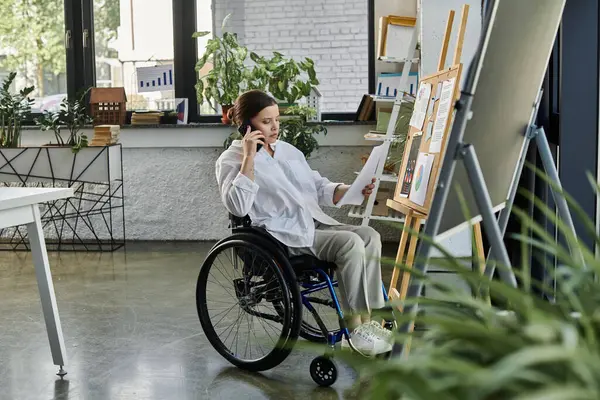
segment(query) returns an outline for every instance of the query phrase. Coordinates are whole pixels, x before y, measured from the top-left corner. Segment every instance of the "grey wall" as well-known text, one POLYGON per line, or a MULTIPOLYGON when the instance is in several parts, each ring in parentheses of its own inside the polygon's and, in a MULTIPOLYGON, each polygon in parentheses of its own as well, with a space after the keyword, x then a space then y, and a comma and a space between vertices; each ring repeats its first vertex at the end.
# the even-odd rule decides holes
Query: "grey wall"
MULTIPOLYGON (((166 148, 162 149, 123 149, 126 196, 126 219, 127 239, 132 240, 216 240, 229 235, 227 212, 220 200, 214 172, 214 165, 223 149, 217 148, 166 148)), ((354 172, 361 169, 360 155, 370 152, 370 148, 360 147, 323 147, 314 153, 309 161, 311 166, 333 181, 352 182, 355 177, 354 172)), ((328 213, 342 222, 357 224, 360 220, 347 218, 347 207, 340 209, 326 209, 328 213)), ((398 230, 382 224, 376 226, 386 240, 398 240, 399 235, 398 230)))
MULTIPOLYGON (((598 116, 599 62, 599 43, 598 36, 599 6, 597 1, 577 0, 568 0, 563 17, 561 51, 562 49, 560 108, 559 172, 565 191, 574 197, 592 221, 596 219, 596 198, 586 175, 590 172, 597 182, 598 138, 598 116)), ((578 234, 588 246, 593 246, 593 237, 585 233, 584 225, 576 217, 575 222, 578 234)))

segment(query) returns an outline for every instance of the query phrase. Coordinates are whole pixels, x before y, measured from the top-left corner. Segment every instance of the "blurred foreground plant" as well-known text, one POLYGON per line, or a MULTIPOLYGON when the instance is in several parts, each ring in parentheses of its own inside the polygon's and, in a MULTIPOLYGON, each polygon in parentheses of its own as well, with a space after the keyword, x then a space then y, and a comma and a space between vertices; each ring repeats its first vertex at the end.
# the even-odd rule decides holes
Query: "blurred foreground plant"
MULTIPOLYGON (((600 262, 591 250, 578 241, 551 209, 528 192, 521 192, 556 225, 572 251, 560 244, 544 228, 529 217, 526 211, 514 208, 513 213, 520 221, 522 232, 513 236, 522 246, 522 260, 515 270, 520 286, 518 290, 498 281, 490 281, 465 266, 462 260, 455 259, 439 245, 433 244, 445 256, 429 260, 429 266, 439 266, 457 273, 474 288, 479 288, 504 304, 503 311, 491 305, 487 298, 475 297, 444 283, 434 282, 427 276, 421 276, 405 266, 397 266, 413 273, 413 279, 423 279, 428 288, 435 288, 438 293, 434 298, 425 296, 418 299, 406 299, 404 305, 417 301, 425 311, 416 317, 416 324, 426 327, 426 332, 396 337, 401 342, 410 341, 411 350, 407 357, 390 360, 349 358, 360 372, 360 378, 353 389, 358 398, 426 400, 505 400, 510 399, 535 400, 600 399, 600 284, 596 278, 600 269, 600 262), (559 268, 549 272, 556 287, 530 279, 529 248, 539 249, 557 258, 559 268), (536 289, 555 294, 552 302, 542 299, 536 289)), ((595 225, 572 198, 564 193, 572 212, 583 222, 587 232, 600 244, 595 225)), ((399 326, 411 318, 402 314, 397 319, 399 326)), ((591 179, 594 189, 598 193, 598 183, 591 179)))

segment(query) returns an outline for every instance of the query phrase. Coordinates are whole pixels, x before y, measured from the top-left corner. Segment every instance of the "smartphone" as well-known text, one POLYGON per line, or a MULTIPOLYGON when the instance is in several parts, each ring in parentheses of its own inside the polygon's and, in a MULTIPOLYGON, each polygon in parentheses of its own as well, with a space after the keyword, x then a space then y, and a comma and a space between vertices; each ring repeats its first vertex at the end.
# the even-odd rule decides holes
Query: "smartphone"
MULTIPOLYGON (((245 135, 248 129, 248 126, 250 126, 250 131, 254 131, 256 130, 251 124, 249 120, 245 120, 238 129, 239 133, 243 136, 245 135)), ((257 150, 256 148, 257 153, 261 148, 262 146, 261 144, 257 144, 257 150)))

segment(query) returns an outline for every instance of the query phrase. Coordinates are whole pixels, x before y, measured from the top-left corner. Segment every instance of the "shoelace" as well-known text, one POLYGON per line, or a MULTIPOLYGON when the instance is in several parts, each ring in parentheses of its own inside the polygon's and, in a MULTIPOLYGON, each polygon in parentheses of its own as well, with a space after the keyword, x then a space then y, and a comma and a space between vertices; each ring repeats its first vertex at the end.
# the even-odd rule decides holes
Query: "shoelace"
POLYGON ((392 332, 384 328, 378 323, 374 321, 370 321, 370 325, 369 325, 374 331, 378 332, 380 337, 386 338, 386 339, 391 337, 392 336, 392 332))
POLYGON ((362 324, 355 332, 356 335, 361 337, 366 340, 373 342, 374 340, 378 338, 378 337, 372 329, 368 329, 371 327, 363 325, 362 324))

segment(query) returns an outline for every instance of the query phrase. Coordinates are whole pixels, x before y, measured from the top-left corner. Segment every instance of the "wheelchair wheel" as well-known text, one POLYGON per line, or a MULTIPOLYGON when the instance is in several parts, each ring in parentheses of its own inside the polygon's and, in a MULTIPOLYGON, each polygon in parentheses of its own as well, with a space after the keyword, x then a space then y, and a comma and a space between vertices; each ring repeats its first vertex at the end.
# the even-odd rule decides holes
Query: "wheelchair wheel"
POLYGON ((197 310, 202 327, 211 345, 227 360, 238 367, 251 371, 264 371, 279 365, 290 353, 299 333, 301 301, 298 288, 294 281, 290 283, 288 270, 276 254, 270 254, 259 244, 260 240, 249 240, 244 236, 234 236, 215 245, 203 263, 198 279, 196 291, 197 310))
POLYGON ((310 373, 313 380, 317 384, 322 387, 328 387, 335 383, 337 379, 337 369, 335 365, 331 359, 327 357, 321 356, 316 358, 311 362, 310 369, 310 373))

